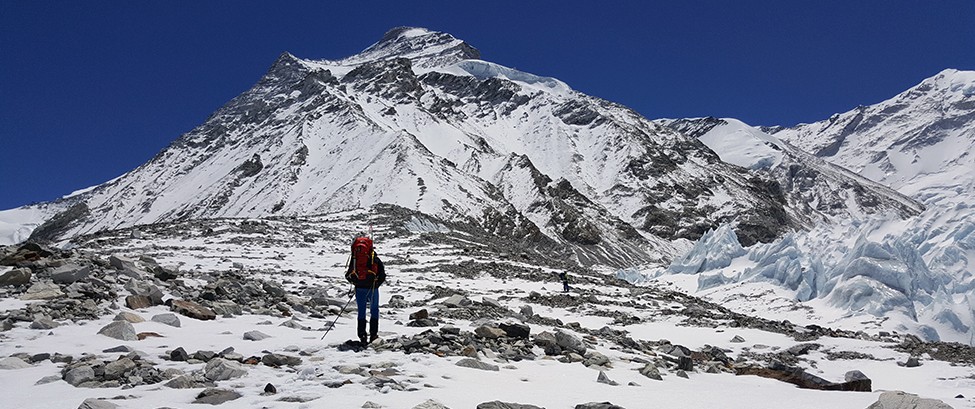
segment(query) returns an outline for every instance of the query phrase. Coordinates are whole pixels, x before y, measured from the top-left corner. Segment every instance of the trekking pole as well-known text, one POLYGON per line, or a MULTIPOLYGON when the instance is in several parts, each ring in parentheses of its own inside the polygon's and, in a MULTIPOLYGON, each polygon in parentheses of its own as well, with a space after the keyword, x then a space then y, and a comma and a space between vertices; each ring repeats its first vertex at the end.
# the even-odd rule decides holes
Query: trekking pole
POLYGON ((323 341, 325 337, 335 325, 339 317, 343 314, 345 310, 351 302, 355 295, 354 290, 350 296, 349 300, 342 309, 337 315, 335 319, 332 323, 326 330, 321 339, 323 341))

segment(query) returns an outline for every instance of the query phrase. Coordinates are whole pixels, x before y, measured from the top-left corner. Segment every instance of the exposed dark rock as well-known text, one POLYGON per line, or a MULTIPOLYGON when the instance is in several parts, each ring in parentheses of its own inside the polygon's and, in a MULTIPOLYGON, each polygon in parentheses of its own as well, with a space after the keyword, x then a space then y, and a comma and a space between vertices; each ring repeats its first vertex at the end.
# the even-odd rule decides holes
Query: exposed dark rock
POLYGON ((224 389, 212 388, 207 388, 199 394, 197 396, 193 403, 200 404, 204 404, 219 405, 226 402, 240 398, 242 395, 236 391, 224 389))
POLYGON ((193 302, 185 300, 172 300, 171 307, 172 310, 177 313, 192 318, 202 320, 212 320, 216 318, 216 314, 210 309, 193 302))

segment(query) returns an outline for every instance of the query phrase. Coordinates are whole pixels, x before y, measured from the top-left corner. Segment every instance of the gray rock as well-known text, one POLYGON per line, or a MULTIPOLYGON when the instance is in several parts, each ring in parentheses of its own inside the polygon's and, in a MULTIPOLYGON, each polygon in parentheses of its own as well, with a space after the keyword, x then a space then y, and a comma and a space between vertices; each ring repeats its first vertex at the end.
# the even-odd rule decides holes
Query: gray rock
POLYGON ((0 370, 8 370, 28 368, 32 366, 32 365, 25 361, 19 358, 15 357, 9 357, 0 359, 0 370))
POLYGON ((197 381, 195 377, 188 375, 181 375, 171 380, 164 385, 169 388, 178 389, 190 389, 199 387, 202 383, 197 381))
POLYGON ((204 404, 219 405, 226 402, 240 398, 242 395, 236 391, 224 389, 212 388, 207 388, 199 394, 193 403, 200 404, 204 404))
POLYGON ((613 404, 609 402, 592 402, 588 403, 575 405, 574 409, 623 409, 625 408, 613 404))
POLYGON ((229 301, 217 301, 211 303, 211 307, 214 312, 215 313, 222 316, 228 316, 243 315, 243 308, 239 305, 233 302, 229 301))
POLYGON ((115 409, 120 406, 106 400, 91 398, 87 398, 77 409, 115 409))
POLYGON ((555 335, 557 345, 562 348, 568 350, 573 351, 581 355, 584 355, 587 349, 584 343, 579 337, 567 332, 559 330, 555 335))
POLYGON ((131 278, 123 287, 135 296, 141 296, 149 298, 153 305, 158 305, 162 304, 162 299, 164 295, 160 289, 154 285, 142 279, 131 278))
POLYGON ((903 366, 910 368, 917 367, 921 366, 921 364, 917 357, 913 357, 908 358, 906 362, 905 362, 903 366))
POLYGON ((142 269, 137 266, 135 261, 126 257, 118 255, 112 255, 109 259, 110 265, 124 275, 132 278, 141 279, 146 274, 142 269))
POLYGON ((744 343, 745 341, 745 339, 739 335, 735 335, 730 341, 730 342, 735 343, 744 343))
POLYGON ((206 378, 212 381, 220 381, 240 377, 246 375, 247 369, 239 363, 221 358, 215 358, 208 362, 204 370, 206 378))
POLYGON ((490 339, 496 339, 506 335, 505 331, 504 331, 499 328, 488 326, 481 326, 476 328, 474 332, 476 336, 483 338, 490 339))
POLYGON ((26 268, 17 268, 0 275, 0 287, 9 286, 16 286, 25 285, 29 283, 32 275, 30 269, 26 268))
POLYGON ((413 407, 412 409, 450 409, 450 408, 432 399, 428 399, 428 400, 424 402, 413 407))
POLYGON ((113 320, 116 321, 126 321, 130 323, 137 323, 144 322, 145 319, 138 315, 134 313, 124 311, 117 314, 113 320))
POLYGON ((498 401, 493 401, 491 402, 485 402, 477 405, 476 409, 545 409, 534 405, 514 403, 510 403, 498 401))
POLYGON ((610 363, 610 359, 605 355, 595 351, 587 351, 583 365, 588 367, 595 366, 601 366, 606 365, 610 363))
POLYGON ((608 377, 604 371, 599 371, 599 374, 597 378, 597 382, 600 383, 607 384, 613 386, 618 386, 619 384, 608 377))
POLYGON ((456 366, 491 371, 498 371, 501 369, 496 365, 494 365, 483 362, 473 358, 466 358, 459 360, 456 364, 456 366))
POLYGON ((91 268, 87 266, 83 266, 76 264, 67 264, 53 270, 51 273, 51 278, 55 283, 64 284, 70 284, 86 279, 91 273, 91 268))
POLYGON ((519 310, 521 314, 522 315, 529 318, 533 316, 533 310, 531 306, 529 305, 522 305, 519 310))
POLYGON ((179 318, 175 314, 171 313, 165 313, 163 314, 158 314, 151 317, 151 321, 160 323, 174 327, 180 327, 181 325, 179 318))
POLYGON ((255 331, 249 331, 243 334, 243 340, 259 341, 265 339, 272 337, 266 334, 259 331, 253 330, 255 331))
POLYGON ((263 290, 273 297, 284 297, 287 293, 281 285, 275 282, 265 281, 262 286, 263 290))
POLYGON ((170 353, 170 359, 173 361, 186 361, 190 358, 188 352, 182 347, 178 347, 170 353))
POLYGON ((125 341, 134 341, 138 340, 135 329, 131 323, 126 321, 114 321, 98 331, 98 334, 125 341))
POLYGON ((128 372, 136 368, 137 364, 132 359, 125 357, 109 363, 104 366, 104 378, 107 380, 112 380, 121 378, 128 372))
POLYGON ((61 376, 55 375, 51 375, 42 378, 35 383, 35 385, 41 385, 56 382, 62 380, 61 376))
POLYGON ((294 319, 291 319, 279 325, 284 327, 307 331, 312 331, 313 329, 311 327, 303 325, 294 319))
POLYGON ((651 379, 658 380, 658 381, 663 379, 657 367, 651 363, 649 363, 642 368, 639 372, 643 375, 651 379))
POLYGON ((877 402, 874 403, 867 407, 867 409, 951 409, 952 407, 940 400, 924 398, 901 391, 888 391, 882 393, 877 402))
POLYGON ((484 296, 483 298, 482 296, 482 304, 492 307, 497 308, 502 308, 502 306, 498 300, 484 296))
POLYGON ((101 351, 104 353, 127 353, 132 352, 135 350, 134 349, 128 346, 124 345, 120 345, 115 347, 109 348, 101 351))
POLYGON ((48 282, 39 282, 31 286, 19 299, 27 301, 32 300, 48 300, 63 297, 64 295, 59 286, 56 284, 48 282))
POLYGON ((30 326, 31 329, 43 330, 48 330, 56 328, 61 325, 49 317, 40 317, 32 322, 30 326))
POLYGON ((301 358, 296 357, 282 354, 267 354, 262 357, 261 362, 268 366, 274 367, 285 366, 293 366, 300 365, 302 361, 301 358))
POLYGON ((682 378, 689 379, 689 377, 687 373, 683 370, 679 370, 676 372, 676 376, 682 378))
POLYGON ((448 307, 455 308, 471 306, 473 303, 471 300, 461 295, 453 295, 444 300, 442 303, 448 307))
POLYGON ((95 371, 91 366, 83 365, 67 372, 64 376, 65 381, 73 386, 77 386, 85 382, 95 380, 95 371))

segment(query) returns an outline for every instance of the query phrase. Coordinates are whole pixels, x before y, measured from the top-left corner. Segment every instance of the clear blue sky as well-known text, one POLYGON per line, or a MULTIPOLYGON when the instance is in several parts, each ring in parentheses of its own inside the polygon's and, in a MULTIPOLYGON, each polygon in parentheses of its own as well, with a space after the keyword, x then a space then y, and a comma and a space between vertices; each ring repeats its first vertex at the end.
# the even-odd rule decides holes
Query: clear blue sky
POLYGON ((378 40, 387 29, 408 24, 448 32, 478 48, 484 59, 540 75, 553 76, 586 93, 630 106, 649 118, 708 116, 736 117, 754 125, 791 124, 820 120, 855 107, 885 100, 946 68, 975 69, 975 0, 904 1, 859 0, 855 1, 638 1, 614 2, 532 1, 445 2, 441 1, 320 1, 298 2, 246 1, 0 1, 0 210, 51 199, 114 178, 144 163, 177 137, 193 128, 224 103, 253 85, 283 50, 302 58, 333 59, 354 54, 378 40))

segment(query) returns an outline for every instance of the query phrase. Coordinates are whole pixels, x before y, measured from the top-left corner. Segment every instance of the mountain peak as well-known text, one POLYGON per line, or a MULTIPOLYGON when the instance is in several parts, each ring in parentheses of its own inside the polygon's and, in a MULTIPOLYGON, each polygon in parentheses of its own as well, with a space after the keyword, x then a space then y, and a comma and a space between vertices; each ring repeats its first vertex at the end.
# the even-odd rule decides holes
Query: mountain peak
POLYGON ((367 48, 358 54, 342 61, 349 63, 362 63, 372 61, 395 58, 406 58, 412 60, 415 66, 428 67, 433 67, 449 65, 462 60, 481 58, 479 51, 463 41, 447 33, 434 31, 424 28, 403 26, 394 28, 386 32, 380 41, 367 48))

